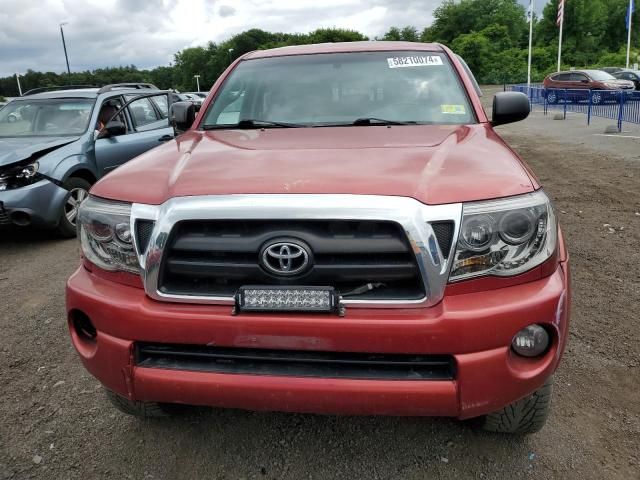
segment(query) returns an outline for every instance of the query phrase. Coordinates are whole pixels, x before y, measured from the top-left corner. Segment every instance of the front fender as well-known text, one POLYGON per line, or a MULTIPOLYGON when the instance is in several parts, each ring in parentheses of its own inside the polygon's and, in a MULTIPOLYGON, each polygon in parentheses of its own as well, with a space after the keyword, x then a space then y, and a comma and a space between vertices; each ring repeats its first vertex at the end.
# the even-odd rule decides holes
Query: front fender
POLYGON ((95 165, 86 155, 82 154, 68 156, 60 161, 50 172, 48 176, 63 183, 76 172, 82 170, 89 171, 97 180, 98 174, 95 165))

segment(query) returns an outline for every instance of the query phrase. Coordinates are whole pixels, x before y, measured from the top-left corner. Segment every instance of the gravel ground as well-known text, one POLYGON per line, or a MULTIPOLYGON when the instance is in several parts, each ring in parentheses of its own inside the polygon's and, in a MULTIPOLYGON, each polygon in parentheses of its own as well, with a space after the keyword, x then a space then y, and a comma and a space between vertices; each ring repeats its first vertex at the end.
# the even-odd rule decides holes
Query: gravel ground
POLYGON ((557 374, 553 412, 543 432, 523 438, 475 432, 466 425, 450 419, 334 417, 201 409, 188 416, 146 423, 115 412, 107 402, 97 381, 83 370, 67 336, 64 308, 64 282, 78 264, 77 242, 57 240, 40 232, 0 232, 0 382, 3 396, 0 406, 0 478, 47 478, 64 479, 121 478, 144 479, 201 478, 230 479, 317 479, 518 478, 623 479, 640 478, 640 348, 636 334, 640 301, 640 158, 639 139, 595 136, 600 127, 578 128, 585 123, 579 116, 560 123, 536 113, 527 121, 498 129, 535 170, 556 203, 573 261, 574 299, 571 336, 565 359, 557 374))

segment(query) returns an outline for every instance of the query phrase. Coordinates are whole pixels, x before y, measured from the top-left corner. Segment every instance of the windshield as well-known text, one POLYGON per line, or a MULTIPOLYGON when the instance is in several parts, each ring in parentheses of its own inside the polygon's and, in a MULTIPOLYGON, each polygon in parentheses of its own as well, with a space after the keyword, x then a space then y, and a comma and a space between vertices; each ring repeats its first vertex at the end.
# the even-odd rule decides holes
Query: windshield
POLYGON ((34 99, 14 100, 0 110, 0 137, 56 136, 79 135, 86 131, 94 102, 94 99, 73 98, 75 99, 34 99))
POLYGON ((606 72, 602 71, 592 70, 594 71, 589 71, 588 73, 591 78, 596 81, 606 81, 615 80, 615 77, 614 77, 610 74, 606 72))
POLYGON ((375 52, 303 55, 256 59, 241 62, 231 74, 207 111, 203 125, 205 129, 231 127, 241 123, 264 127, 268 121, 282 126, 371 125, 385 121, 392 123, 443 124, 464 124, 476 121, 465 92, 446 55, 440 53, 399 51, 395 52, 375 52), (364 124, 363 119, 372 120, 364 124))

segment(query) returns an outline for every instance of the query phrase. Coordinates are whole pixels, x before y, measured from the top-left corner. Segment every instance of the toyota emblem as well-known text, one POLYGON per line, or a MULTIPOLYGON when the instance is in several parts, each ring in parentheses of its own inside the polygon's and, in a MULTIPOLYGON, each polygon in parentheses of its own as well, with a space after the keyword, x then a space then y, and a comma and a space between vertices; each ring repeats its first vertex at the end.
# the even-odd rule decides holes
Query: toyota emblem
POLYGON ((280 276, 293 276, 305 272, 310 265, 310 249, 302 242, 295 240, 277 240, 268 244, 263 248, 261 256, 261 261, 263 268, 272 274, 280 276))

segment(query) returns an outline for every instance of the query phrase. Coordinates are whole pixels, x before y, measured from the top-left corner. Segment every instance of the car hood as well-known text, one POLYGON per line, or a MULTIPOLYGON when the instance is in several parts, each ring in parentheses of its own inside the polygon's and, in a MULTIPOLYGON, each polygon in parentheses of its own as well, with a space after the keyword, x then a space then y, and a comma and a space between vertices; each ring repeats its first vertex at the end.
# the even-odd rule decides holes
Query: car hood
POLYGON ((8 165, 34 157, 34 160, 50 152, 74 141, 78 139, 76 137, 0 137, 0 167, 8 165))
POLYGON ((632 81, 620 79, 615 79, 617 80, 609 80, 604 83, 609 83, 617 85, 621 88, 625 88, 627 89, 631 88, 635 88, 635 84, 632 81))
POLYGON ((116 170, 95 185, 91 193, 101 197, 139 203, 160 204, 172 197, 202 195, 257 194, 354 194, 389 195, 411 197, 429 205, 494 198, 530 192, 540 187, 523 164, 487 123, 479 125, 331 127, 316 128, 191 131, 162 146, 147 152, 116 170))

